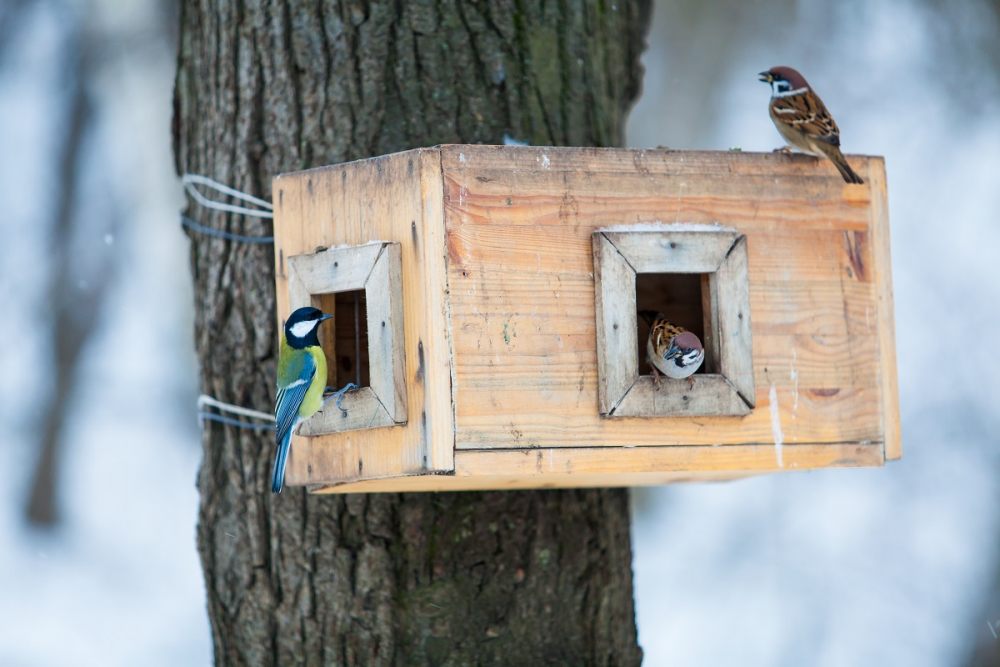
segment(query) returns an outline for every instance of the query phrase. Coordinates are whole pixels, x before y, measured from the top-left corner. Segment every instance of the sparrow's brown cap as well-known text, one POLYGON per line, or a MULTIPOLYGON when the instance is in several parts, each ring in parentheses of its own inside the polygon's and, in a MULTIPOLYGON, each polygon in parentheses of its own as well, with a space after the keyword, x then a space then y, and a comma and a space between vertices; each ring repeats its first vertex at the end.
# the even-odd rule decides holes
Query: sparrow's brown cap
POLYGON ((702 344, 696 335, 688 331, 684 331, 676 336, 673 342, 679 348, 687 350, 702 350, 702 344))
POLYGON ((788 81, 792 89, 805 88, 809 88, 809 85, 803 76, 796 70, 790 67, 784 66, 776 66, 765 72, 760 73, 761 79, 767 81, 774 79, 784 80, 788 81))

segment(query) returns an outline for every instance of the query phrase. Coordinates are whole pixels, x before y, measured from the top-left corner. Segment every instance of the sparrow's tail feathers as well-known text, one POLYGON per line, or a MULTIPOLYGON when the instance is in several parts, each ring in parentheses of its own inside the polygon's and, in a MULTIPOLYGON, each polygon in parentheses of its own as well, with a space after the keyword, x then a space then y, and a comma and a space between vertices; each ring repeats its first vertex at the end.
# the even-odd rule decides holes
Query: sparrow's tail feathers
POLYGON ((278 444, 276 452, 272 476, 272 493, 279 494, 283 489, 286 465, 292 437, 292 430, 290 429, 283 439, 278 444))
POLYGON ((839 171, 845 182, 853 184, 864 184, 863 180, 851 167, 842 153, 838 151, 830 156, 832 161, 839 171))
POLYGON ((639 310, 638 313, 641 318, 646 322, 648 326, 652 327, 654 322, 660 314, 656 311, 652 310, 639 310))

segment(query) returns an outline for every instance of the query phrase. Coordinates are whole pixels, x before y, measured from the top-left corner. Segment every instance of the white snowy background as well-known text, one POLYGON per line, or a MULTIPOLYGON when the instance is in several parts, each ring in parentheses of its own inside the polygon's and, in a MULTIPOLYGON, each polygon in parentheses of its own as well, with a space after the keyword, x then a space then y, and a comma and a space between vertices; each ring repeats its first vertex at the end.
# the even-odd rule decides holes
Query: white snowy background
MULTIPOLYGON (((974 649, 996 642, 989 625, 1000 626, 1000 361, 994 351, 1000 329, 1000 25, 985 0, 951 4, 934 0, 721 2, 657 2, 647 55, 645 92, 629 120, 629 145, 769 151, 780 143, 766 113, 768 92, 755 73, 781 63, 801 68, 838 118, 846 151, 886 155, 889 182, 904 459, 883 469, 798 473, 720 484, 671 486, 634 492, 634 546, 638 623, 647 665, 968 665, 974 649)), ((0 352, 0 469, 7 471, 0 506, 0 665, 198 665, 212 661, 203 586, 194 544, 197 499, 194 482, 200 451, 193 401, 197 393, 187 246, 176 217, 183 200, 173 172, 169 141, 175 23, 155 0, 3 0, 0 4, 0 352), (84 173, 74 205, 73 278, 65 289, 88 290, 88 268, 112 256, 114 274, 71 399, 59 470, 59 523, 52 529, 33 528, 24 520, 49 361, 45 338, 52 316, 46 297, 57 158, 64 135, 70 35, 82 25, 98 38, 91 86, 94 121, 82 144, 84 173), (14 11, 16 30, 2 30, 14 11)))

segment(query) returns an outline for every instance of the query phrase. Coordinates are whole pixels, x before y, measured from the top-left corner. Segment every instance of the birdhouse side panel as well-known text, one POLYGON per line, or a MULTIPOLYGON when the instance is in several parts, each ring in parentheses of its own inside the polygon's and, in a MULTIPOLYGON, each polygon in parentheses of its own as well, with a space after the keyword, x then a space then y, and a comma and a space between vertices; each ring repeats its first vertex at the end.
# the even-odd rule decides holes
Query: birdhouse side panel
MULTIPOLYGON (((403 344, 403 359, 370 360, 374 372, 390 414, 404 414, 405 424, 294 438, 287 473, 289 484, 337 483, 454 470, 454 416, 451 392, 451 358, 443 236, 440 158, 438 150, 425 149, 279 176, 274 181, 277 296, 279 319, 289 315, 287 257, 313 253, 322 248, 365 245, 374 241, 397 242, 400 265, 402 341, 391 340, 403 344), (391 382, 381 380, 384 363, 401 363, 402 373, 393 372, 391 382)), ((378 354, 389 338, 375 334, 371 354, 378 354)), ((329 401, 323 412, 339 409, 329 401)), ((364 415, 349 413, 349 418, 355 421, 364 415)), ((378 322, 397 316, 387 312, 378 322)), ((352 400, 342 401, 342 407, 351 408, 352 400)), ((352 422, 354 428, 365 425, 352 422)))
POLYGON ((892 278, 887 183, 884 165, 880 160, 879 168, 870 170, 868 183, 871 190, 870 220, 872 253, 872 269, 878 303, 878 344, 881 363, 879 367, 880 393, 883 422, 885 457, 888 461, 902 458, 902 438, 901 434, 893 291, 892 278))

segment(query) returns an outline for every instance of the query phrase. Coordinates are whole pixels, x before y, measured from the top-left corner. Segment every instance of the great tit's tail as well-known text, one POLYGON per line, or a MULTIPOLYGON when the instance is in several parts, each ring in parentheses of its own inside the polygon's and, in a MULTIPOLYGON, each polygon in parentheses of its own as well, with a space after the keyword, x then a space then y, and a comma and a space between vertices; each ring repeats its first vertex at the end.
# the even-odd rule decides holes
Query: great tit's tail
POLYGON ((277 443, 275 458, 272 475, 272 492, 277 495, 283 490, 286 464, 294 428, 289 430, 281 441, 277 443))

